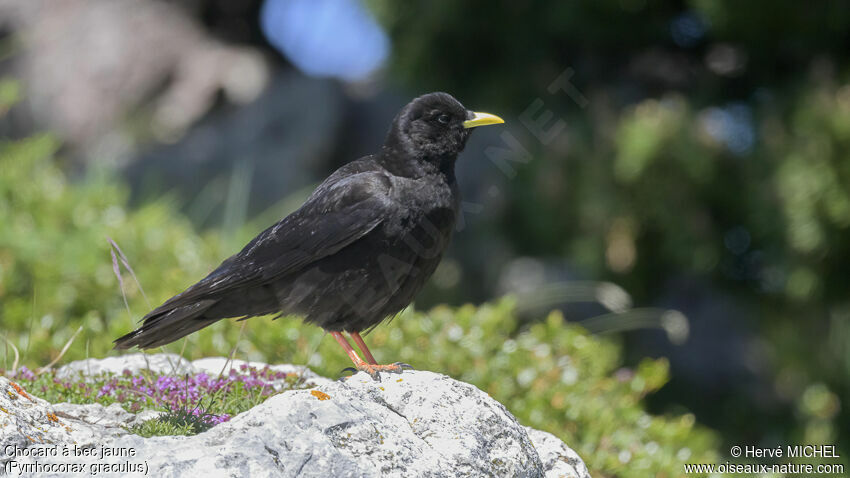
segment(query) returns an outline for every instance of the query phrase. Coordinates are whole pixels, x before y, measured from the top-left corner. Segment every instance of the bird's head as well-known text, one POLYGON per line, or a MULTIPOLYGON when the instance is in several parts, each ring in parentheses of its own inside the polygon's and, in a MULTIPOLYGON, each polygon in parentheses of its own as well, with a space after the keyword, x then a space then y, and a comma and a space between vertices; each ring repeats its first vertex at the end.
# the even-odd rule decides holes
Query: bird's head
POLYGON ((502 119, 492 114, 475 112, 466 109, 458 100, 446 93, 437 92, 423 95, 414 99, 403 108, 394 119, 385 144, 394 154, 402 153, 405 157, 429 161, 443 162, 447 160, 453 161, 457 154, 461 152, 472 129, 478 126, 503 123, 502 119))

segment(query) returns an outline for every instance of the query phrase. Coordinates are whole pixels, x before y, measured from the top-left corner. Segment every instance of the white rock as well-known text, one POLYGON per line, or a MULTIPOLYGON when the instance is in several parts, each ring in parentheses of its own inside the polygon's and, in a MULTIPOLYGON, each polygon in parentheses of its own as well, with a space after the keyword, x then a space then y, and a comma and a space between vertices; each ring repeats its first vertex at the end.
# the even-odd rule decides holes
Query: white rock
POLYGON ((588 469, 576 452, 570 448, 562 441, 550 433, 534 429, 529 427, 525 427, 529 437, 534 444, 546 473, 546 478, 591 478, 588 469))
MULTIPOLYGON (((129 433, 123 428, 156 415, 133 417, 118 406, 60 404, 53 406, 36 398, 0 399, 1 406, 13 408, 0 417, 0 445, 16 444, 23 448, 34 446, 24 435, 39 430, 47 430, 33 436, 61 451, 68 446, 94 447, 95 456, 28 456, 4 457, 7 473, 26 476, 65 476, 71 466, 90 475, 92 466, 114 466, 107 470, 97 470, 99 476, 127 476, 138 472, 159 477, 198 476, 249 476, 396 477, 421 476, 590 477, 580 458, 553 435, 523 427, 504 407, 478 388, 442 375, 423 371, 406 371, 402 374, 382 374, 378 382, 362 372, 342 381, 319 380, 323 383, 316 389, 284 392, 218 426, 196 436, 143 438, 129 433), (98 457, 101 449, 134 456, 98 457), (60 414, 57 424, 46 417, 47 412, 60 414)), ((90 362, 70 364, 67 373, 110 370, 119 373, 130 366, 90 362)), ((219 373, 224 359, 206 359, 189 364, 179 364, 180 369, 219 373)), ((164 358, 147 361, 161 365, 169 361, 164 358)))
POLYGON ((116 402, 105 407, 100 404, 81 404, 59 403, 51 406, 55 413, 60 417, 66 418, 96 426, 115 429, 117 435, 125 435, 123 428, 133 426, 150 419, 158 417, 164 412, 153 410, 145 410, 136 414, 128 412, 116 402))
POLYGON ((81 374, 88 376, 96 376, 104 373, 121 374, 125 369, 133 373, 146 369, 156 373, 166 373, 176 375, 196 372, 194 368, 190 362, 176 354, 154 354, 136 353, 100 359, 90 359, 75 361, 58 369, 56 373, 56 378, 65 379, 81 374))
MULTIPOLYGON (((0 376, 0 476, 5 471, 12 475, 19 474, 14 470, 8 468, 9 462, 22 460, 17 455, 23 453, 30 454, 56 448, 55 444, 100 443, 127 434, 124 429, 114 426, 108 420, 109 416, 116 416, 116 409, 109 407, 104 408, 100 405, 88 405, 76 406, 89 411, 94 407, 109 411, 98 416, 99 420, 107 419, 105 424, 88 422, 65 414, 62 410, 24 390, 14 382, 5 377, 0 376)), ((136 416, 135 421, 143 418, 136 416)))
MULTIPOLYGON (((72 362, 57 369, 56 376, 61 379, 67 379, 81 374, 87 376, 96 376, 103 373, 120 374, 127 370, 134 374, 140 370, 149 370, 155 373, 177 375, 194 374, 203 372, 213 376, 221 374, 228 375, 231 369, 239 371, 242 364, 259 369, 268 366, 272 371, 298 374, 307 386, 317 386, 331 381, 316 374, 306 366, 297 366, 288 364, 270 365, 259 362, 248 362, 236 359, 230 360, 225 357, 212 357, 200 359, 191 362, 175 354, 157 354, 135 353, 101 359, 89 359, 72 362)), ((283 381, 273 381, 275 388, 280 389, 283 381)))
MULTIPOLYGON (((195 360, 190 363, 197 372, 204 372, 210 375, 229 374, 231 369, 238 371, 242 365, 246 365, 261 370, 266 367, 275 372, 281 372, 289 374, 296 374, 304 380, 304 384, 308 386, 317 386, 331 382, 331 380, 320 376, 315 373, 306 366, 299 366, 287 364, 270 365, 262 362, 251 362, 235 359, 230 360, 225 357, 212 357, 195 360)), ((273 381, 276 390, 279 390, 282 384, 273 381)))

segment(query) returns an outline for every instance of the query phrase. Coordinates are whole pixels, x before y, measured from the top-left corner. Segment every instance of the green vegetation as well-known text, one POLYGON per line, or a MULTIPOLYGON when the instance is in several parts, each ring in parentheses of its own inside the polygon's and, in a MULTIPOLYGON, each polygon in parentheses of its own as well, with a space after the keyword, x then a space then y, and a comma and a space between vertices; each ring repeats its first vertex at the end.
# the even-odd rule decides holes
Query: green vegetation
POLYGON ((193 435, 204 432, 213 426, 203 415, 196 415, 184 409, 179 409, 175 410, 170 410, 155 419, 147 420, 136 426, 130 427, 129 431, 144 437, 181 435, 186 436, 193 435))

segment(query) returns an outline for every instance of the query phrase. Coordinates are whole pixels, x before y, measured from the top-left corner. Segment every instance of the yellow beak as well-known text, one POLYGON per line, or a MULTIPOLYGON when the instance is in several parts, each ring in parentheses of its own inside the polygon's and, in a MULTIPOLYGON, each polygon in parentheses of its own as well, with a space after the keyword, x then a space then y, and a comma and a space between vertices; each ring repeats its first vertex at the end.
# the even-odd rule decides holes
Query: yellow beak
POLYGON ((472 128, 480 126, 505 123, 503 119, 495 115, 487 113, 481 112, 474 112, 474 118, 463 122, 464 128, 472 128))

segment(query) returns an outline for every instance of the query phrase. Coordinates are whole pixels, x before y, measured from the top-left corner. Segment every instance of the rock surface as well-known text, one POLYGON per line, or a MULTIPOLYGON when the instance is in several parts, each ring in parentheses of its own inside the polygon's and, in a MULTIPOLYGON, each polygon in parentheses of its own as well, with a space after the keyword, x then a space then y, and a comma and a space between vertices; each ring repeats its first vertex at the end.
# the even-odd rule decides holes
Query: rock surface
POLYGON ((563 441, 550 433, 534 429, 529 427, 525 427, 529 437, 534 445, 540 458, 547 477, 590 477, 587 467, 577 453, 566 445, 563 441))
POLYGON ((226 374, 232 369, 238 370, 243 364, 260 369, 267 366, 274 371, 289 373, 296 373, 304 379, 306 384, 315 386, 331 382, 331 380, 317 375, 305 366, 298 366, 286 364, 272 365, 259 362, 249 362, 236 359, 230 360, 224 357, 214 357, 199 359, 191 362, 175 354, 150 354, 137 353, 101 359, 89 359, 72 362, 58 369, 56 373, 57 378, 64 379, 81 374, 85 376, 94 376, 105 373, 112 374, 119 374, 126 370, 135 373, 141 370, 149 370, 156 373, 177 375, 194 374, 205 372, 212 375, 226 374))
MULTIPOLYGON (((145 438, 127 433, 123 427, 157 416, 157 411, 133 415, 118 406, 50 404, 16 388, 9 380, 0 376, 0 459, 9 475, 65 476, 95 472, 102 476, 132 476, 137 473, 160 477, 195 476, 321 476, 326 477, 431 476, 590 477, 585 466, 576 454, 554 435, 524 427, 500 404, 474 386, 423 370, 399 374, 382 374, 378 382, 361 372, 343 381, 332 381, 313 375, 317 388, 284 392, 214 428, 195 436, 145 438), (81 452, 89 446, 94 456, 81 452)), ((225 358, 188 362, 175 356, 151 355, 145 360, 137 356, 75 362, 61 369, 61 374, 118 372, 135 367, 190 372, 221 372, 225 358)), ((286 371, 296 370, 291 366, 277 366, 286 371)))

